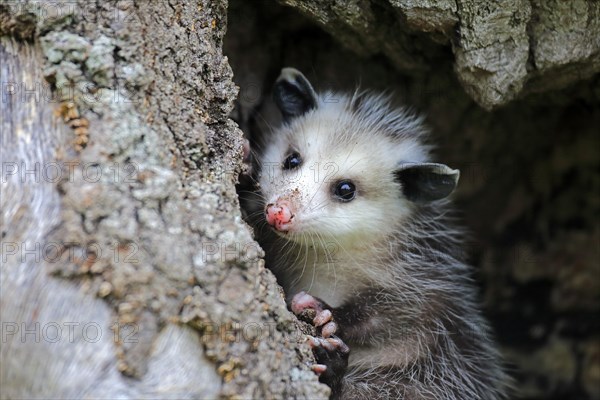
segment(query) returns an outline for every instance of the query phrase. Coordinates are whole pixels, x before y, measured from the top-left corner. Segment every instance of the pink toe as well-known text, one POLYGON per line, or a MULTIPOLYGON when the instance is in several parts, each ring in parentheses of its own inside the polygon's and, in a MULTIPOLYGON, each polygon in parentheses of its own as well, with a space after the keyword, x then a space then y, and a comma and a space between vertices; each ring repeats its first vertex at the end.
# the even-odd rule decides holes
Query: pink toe
POLYGON ((323 326, 321 334, 322 333, 323 338, 328 338, 332 335, 337 331, 337 324, 336 324, 333 322, 329 322, 323 326))
POLYGON ((323 325, 328 322, 332 319, 332 314, 330 310, 325 310, 318 312, 318 313, 314 319, 313 322, 316 327, 323 325))
POLYGON ((338 344, 336 342, 332 342, 333 339, 329 338, 331 339, 321 339, 319 344, 320 344, 321 347, 330 352, 332 352, 336 350, 338 344))
POLYGON ((320 310, 319 302, 312 296, 303 291, 301 291, 293 297, 291 306, 292 310, 295 314, 299 314, 306 309, 310 309, 310 308, 314 309, 318 311, 320 310))
POLYGON ((322 364, 313 364, 311 367, 312 370, 319 375, 320 375, 326 371, 327 370, 327 366, 322 364))
MULTIPOLYGON (((323 340, 323 342, 327 342, 328 345, 337 350, 343 353, 345 353, 349 352, 349 348, 341 339, 337 338, 329 338, 325 340, 323 340)), ((326 344, 322 344, 324 348, 328 348, 326 344)))
POLYGON ((311 348, 319 347, 320 343, 319 339, 309 335, 307 335, 307 342, 311 348))

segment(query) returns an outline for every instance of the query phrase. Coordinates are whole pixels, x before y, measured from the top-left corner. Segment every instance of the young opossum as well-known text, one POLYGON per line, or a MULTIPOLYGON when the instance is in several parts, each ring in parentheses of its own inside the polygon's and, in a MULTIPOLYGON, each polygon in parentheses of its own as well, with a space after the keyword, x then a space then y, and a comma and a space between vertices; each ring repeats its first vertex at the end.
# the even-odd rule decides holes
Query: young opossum
POLYGON ((489 336, 489 329, 478 308, 468 266, 461 260, 460 233, 448 223, 446 198, 457 185, 460 171, 429 161, 429 147, 423 143, 425 132, 421 119, 406 111, 392 109, 386 97, 358 91, 351 95, 331 93, 317 95, 307 79, 296 69, 284 68, 275 84, 274 99, 284 118, 284 124, 274 132, 259 159, 260 219, 256 229, 269 266, 283 287, 294 313, 311 321, 317 328, 318 336, 308 338, 318 364, 313 366, 321 381, 330 385, 334 399, 500 399, 506 397, 507 380, 500 366, 499 355, 489 336))

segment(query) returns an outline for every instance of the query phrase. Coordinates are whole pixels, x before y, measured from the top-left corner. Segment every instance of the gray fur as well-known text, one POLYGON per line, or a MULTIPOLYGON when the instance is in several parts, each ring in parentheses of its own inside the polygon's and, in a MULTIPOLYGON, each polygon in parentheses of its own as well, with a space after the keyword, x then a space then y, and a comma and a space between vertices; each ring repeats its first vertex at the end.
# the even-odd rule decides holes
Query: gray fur
POLYGON ((406 111, 392 109, 386 97, 358 92, 351 96, 329 93, 319 96, 316 108, 308 110, 277 129, 261 157, 262 173, 258 179, 261 189, 256 231, 267 256, 267 265, 275 272, 289 299, 301 289, 331 305, 343 339, 351 350, 348 371, 344 377, 342 389, 333 397, 347 399, 385 399, 389 398, 450 400, 481 399, 492 400, 506 398, 509 381, 501 368, 499 354, 490 336, 490 330, 480 311, 470 273, 471 269, 463 260, 461 230, 454 228, 449 219, 449 200, 413 201, 403 194, 403 183, 394 178, 400 164, 429 165, 446 174, 455 185, 459 172, 439 164, 430 164, 429 147, 423 143, 426 133, 421 119, 406 111), (328 198, 328 181, 307 179, 306 174, 313 173, 316 163, 325 164, 332 159, 337 168, 330 180, 352 177, 360 188, 356 199, 345 205, 328 198), (298 230, 284 235, 267 228, 261 213, 265 205, 283 196, 293 204, 298 230), (281 170, 279 164, 290 148, 301 153, 306 164, 293 174, 281 170))

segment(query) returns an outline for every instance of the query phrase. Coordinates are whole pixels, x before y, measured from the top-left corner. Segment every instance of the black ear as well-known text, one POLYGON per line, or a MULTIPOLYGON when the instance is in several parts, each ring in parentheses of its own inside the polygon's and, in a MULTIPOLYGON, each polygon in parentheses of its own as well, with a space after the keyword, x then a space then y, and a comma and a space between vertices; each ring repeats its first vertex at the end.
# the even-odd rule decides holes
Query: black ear
POLYGON ((459 170, 454 170, 443 164, 431 163, 403 163, 395 173, 402 186, 403 193, 407 199, 417 203, 426 203, 444 198, 451 194, 457 185, 460 173, 459 170))
POLYGON ((280 75, 275 83, 273 96, 276 104, 280 110, 283 116, 286 121, 294 117, 300 116, 308 111, 317 107, 317 96, 310 83, 301 72, 293 68, 283 68, 280 75))

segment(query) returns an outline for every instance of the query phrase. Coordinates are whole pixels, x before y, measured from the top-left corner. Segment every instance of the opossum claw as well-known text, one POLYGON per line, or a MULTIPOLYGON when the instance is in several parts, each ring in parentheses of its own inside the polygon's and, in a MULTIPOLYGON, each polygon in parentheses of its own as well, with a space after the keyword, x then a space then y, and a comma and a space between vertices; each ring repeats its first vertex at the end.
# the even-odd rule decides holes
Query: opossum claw
POLYGON ((313 364, 311 367, 312 370, 319 376, 326 372, 327 368, 327 366, 322 364, 313 364))

